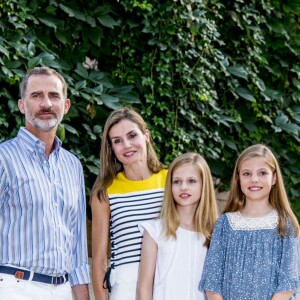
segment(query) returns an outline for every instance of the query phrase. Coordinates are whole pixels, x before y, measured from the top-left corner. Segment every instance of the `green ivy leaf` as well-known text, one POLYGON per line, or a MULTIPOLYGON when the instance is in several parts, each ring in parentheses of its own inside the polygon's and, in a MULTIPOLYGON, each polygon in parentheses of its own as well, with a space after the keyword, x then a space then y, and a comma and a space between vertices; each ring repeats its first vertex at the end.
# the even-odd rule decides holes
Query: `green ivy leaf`
POLYGON ((288 122, 289 119, 288 118, 286 115, 282 115, 278 116, 275 120, 275 125, 279 127, 281 127, 288 122))
POLYGON ((0 52, 9 58, 9 51, 1 45, 0 46, 0 52))
POLYGON ((228 139, 224 139, 226 145, 230 148, 234 150, 237 150, 237 148, 234 142, 228 139))
POLYGON ((113 96, 106 94, 102 94, 100 98, 106 107, 107 107, 111 109, 117 109, 121 104, 118 97, 113 96))
POLYGON ((105 77, 105 73, 97 71, 92 70, 89 75, 89 79, 96 83, 98 83, 104 79, 105 77))
POLYGON ((18 68, 22 65, 20 61, 16 61, 15 59, 15 61, 7 59, 4 58, 3 61, 5 66, 10 69, 14 69, 18 68))
POLYGON ((283 124, 281 127, 283 130, 289 133, 291 133, 297 136, 298 136, 300 131, 300 127, 296 124, 292 123, 286 123, 288 124, 283 124))
POLYGON ((134 87, 131 85, 123 85, 125 86, 120 86, 116 87, 113 89, 114 93, 123 94, 123 93, 126 94, 132 91, 134 87))
POLYGON ((103 30, 100 28, 92 28, 90 32, 90 38, 91 40, 96 46, 100 47, 102 38, 103 38, 103 30))
POLYGON ((86 20, 88 23, 89 25, 90 23, 91 27, 96 27, 97 26, 95 18, 91 17, 92 16, 88 16, 87 15, 86 20))
POLYGON ((93 174, 96 175, 98 175, 99 169, 98 167, 92 165, 86 164, 87 169, 93 174))
POLYGON ((87 84, 86 80, 84 80, 77 82, 75 85, 75 89, 78 90, 85 89, 87 85, 87 84))
POLYGON ((38 56, 36 57, 31 58, 28 62, 28 68, 30 69, 35 67, 41 64, 42 60, 42 58, 38 56))
POLYGON ((79 20, 84 21, 85 21, 85 14, 78 10, 73 8, 71 8, 63 4, 59 4, 59 7, 71 17, 74 17, 79 20))
POLYGON ((256 102, 256 100, 249 90, 246 88, 244 88, 240 87, 236 89, 236 93, 241 97, 247 100, 252 102, 256 102))
POLYGON ((247 80, 248 79, 248 75, 245 69, 241 66, 234 66, 236 67, 230 66, 232 67, 227 67, 227 71, 231 74, 237 77, 242 78, 247 80))
POLYGON ((39 21, 43 23, 49 27, 51 27, 55 29, 56 31, 57 27, 57 26, 59 23, 57 19, 49 17, 39 17, 39 19, 38 17, 39 21))
POLYGON ((103 15, 105 16, 97 17, 97 18, 100 23, 104 26, 110 28, 115 28, 113 27, 118 25, 118 24, 112 17, 108 15, 103 15))
POLYGON ((78 132, 73 126, 66 124, 64 124, 64 128, 69 132, 78 136, 78 132))
POLYGON ((125 94, 125 93, 123 94, 116 94, 116 95, 120 100, 121 101, 124 103, 136 104, 140 104, 141 102, 139 98, 135 96, 130 94, 125 94))
POLYGON ((86 79, 90 76, 89 75, 87 69, 86 69, 79 63, 78 63, 76 68, 75 71, 77 74, 86 79))
POLYGON ((269 98, 277 100, 280 100, 282 97, 282 93, 279 91, 272 89, 268 88, 264 91, 264 95, 265 93, 269 98))
POLYGON ((262 91, 265 91, 266 89, 266 87, 264 81, 262 79, 258 78, 255 82, 256 86, 262 91))
POLYGON ((57 30, 55 34, 56 37, 59 41, 65 45, 67 44, 68 40, 66 36, 65 32, 58 30, 57 30))

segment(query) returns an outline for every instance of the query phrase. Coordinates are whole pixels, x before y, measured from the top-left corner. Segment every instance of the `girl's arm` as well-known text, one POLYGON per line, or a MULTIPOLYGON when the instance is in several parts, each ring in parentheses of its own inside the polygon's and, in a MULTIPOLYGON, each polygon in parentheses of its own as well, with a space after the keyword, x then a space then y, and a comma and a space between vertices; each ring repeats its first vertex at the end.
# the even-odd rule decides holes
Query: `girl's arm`
POLYGON ((149 234, 145 228, 143 237, 141 255, 141 261, 139 267, 139 272, 137 290, 137 300, 152 300, 154 280, 156 264, 157 252, 157 244, 149 234))
POLYGON ((107 270, 107 256, 109 236, 110 207, 108 201, 99 201, 98 197, 93 196, 91 201, 92 217, 92 280, 95 297, 95 300, 108 300, 108 294, 107 289, 103 289, 103 282, 105 274, 107 270))
POLYGON ((293 294, 293 292, 281 292, 274 294, 271 300, 289 300, 293 294))
POLYGON ((215 292, 207 291, 206 292, 208 299, 209 300, 223 300, 223 296, 219 294, 213 293, 215 292))

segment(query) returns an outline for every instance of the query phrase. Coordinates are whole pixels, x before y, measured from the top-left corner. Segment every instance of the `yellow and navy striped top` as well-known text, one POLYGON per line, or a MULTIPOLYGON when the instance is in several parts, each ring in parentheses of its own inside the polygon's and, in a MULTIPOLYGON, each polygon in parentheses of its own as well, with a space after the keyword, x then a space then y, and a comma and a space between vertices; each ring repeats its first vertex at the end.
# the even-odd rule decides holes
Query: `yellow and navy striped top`
POLYGON ((145 180, 135 181, 129 180, 120 172, 107 190, 109 198, 111 215, 110 218, 111 256, 111 267, 115 268, 120 265, 140 262, 140 256, 142 239, 142 235, 138 228, 138 223, 147 220, 157 218, 160 214, 163 197, 164 188, 167 174, 167 170, 164 169, 145 180))

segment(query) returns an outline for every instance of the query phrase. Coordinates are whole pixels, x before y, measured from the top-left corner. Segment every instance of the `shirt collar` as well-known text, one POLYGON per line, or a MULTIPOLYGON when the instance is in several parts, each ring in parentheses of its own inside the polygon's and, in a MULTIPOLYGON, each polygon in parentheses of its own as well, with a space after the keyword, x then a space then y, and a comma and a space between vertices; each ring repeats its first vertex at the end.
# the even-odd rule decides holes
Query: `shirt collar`
MULTIPOLYGON (((34 152, 36 148, 42 148, 44 152, 45 149, 45 145, 44 142, 43 142, 34 135, 28 131, 25 127, 21 127, 19 130, 17 137, 18 137, 27 148, 29 151, 34 152)), ((54 148, 53 152, 58 152, 61 147, 62 143, 58 137, 56 136, 55 135, 54 144, 54 148)))

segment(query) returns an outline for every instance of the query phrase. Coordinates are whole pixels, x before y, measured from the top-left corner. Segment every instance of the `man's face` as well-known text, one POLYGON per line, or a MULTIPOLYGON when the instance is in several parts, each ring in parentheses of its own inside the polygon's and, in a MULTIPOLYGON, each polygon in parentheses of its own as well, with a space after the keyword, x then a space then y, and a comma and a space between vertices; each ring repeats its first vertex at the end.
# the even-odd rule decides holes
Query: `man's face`
POLYGON ((70 107, 70 100, 63 97, 63 85, 59 78, 54 75, 32 75, 28 80, 27 88, 23 99, 20 99, 18 103, 20 111, 25 114, 26 124, 26 128, 33 133, 40 132, 49 132, 57 129, 57 127, 62 120, 65 113, 67 113, 70 107))

